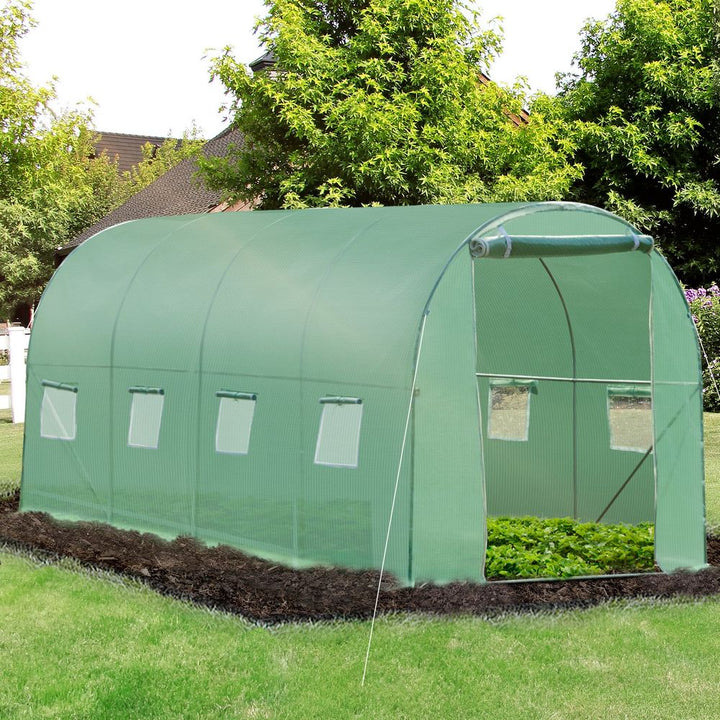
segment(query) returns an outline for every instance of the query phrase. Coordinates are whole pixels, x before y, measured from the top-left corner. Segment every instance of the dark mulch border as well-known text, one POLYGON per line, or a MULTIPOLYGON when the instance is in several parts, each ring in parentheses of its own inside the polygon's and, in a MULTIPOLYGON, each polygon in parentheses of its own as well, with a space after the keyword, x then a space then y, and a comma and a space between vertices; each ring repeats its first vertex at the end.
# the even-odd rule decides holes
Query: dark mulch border
MULTIPOLYGON (((104 569, 138 579, 162 593, 192 601, 266 623, 343 618, 369 618, 373 612, 379 576, 377 571, 354 571, 321 567, 298 571, 255 558, 227 546, 208 547, 187 536, 168 542, 154 535, 122 530, 99 523, 60 523, 44 513, 18 513, 19 493, 0 499, 0 539, 10 545, 59 557, 72 557, 88 567, 104 569)), ((720 594, 720 537, 708 536, 708 562, 713 566, 697 573, 681 573, 609 578, 484 584, 454 583, 442 586, 424 585, 414 588, 399 588, 391 577, 384 577, 378 612, 416 612, 438 614, 496 615, 503 612, 532 611, 585 607, 620 598, 697 598, 720 594)))

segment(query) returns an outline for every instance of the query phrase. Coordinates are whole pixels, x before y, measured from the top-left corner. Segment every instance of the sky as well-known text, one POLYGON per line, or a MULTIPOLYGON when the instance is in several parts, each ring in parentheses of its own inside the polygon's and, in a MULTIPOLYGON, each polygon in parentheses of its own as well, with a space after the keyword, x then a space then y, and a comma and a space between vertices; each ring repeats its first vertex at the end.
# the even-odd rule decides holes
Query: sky
MULTIPOLYGON (((33 0, 33 15, 38 23, 23 40, 22 51, 26 74, 38 85, 57 77, 58 108, 72 108, 93 99, 94 128, 100 131, 177 137, 196 124, 203 137, 212 137, 229 124, 220 108, 226 100, 220 82, 209 83, 210 58, 229 45, 236 60, 247 64, 263 53, 253 32, 256 18, 264 13, 263 0, 204 0, 196 6, 174 0, 125 0, 121 3, 104 3, 97 0, 33 0)), ((579 31, 587 18, 604 18, 613 10, 614 0, 484 0, 474 4, 481 9, 483 21, 487 23, 494 17, 503 15, 504 53, 489 70, 493 81, 510 84, 519 74, 526 77, 532 90, 552 93, 555 89, 555 72, 570 70, 573 55, 579 48, 579 31)))

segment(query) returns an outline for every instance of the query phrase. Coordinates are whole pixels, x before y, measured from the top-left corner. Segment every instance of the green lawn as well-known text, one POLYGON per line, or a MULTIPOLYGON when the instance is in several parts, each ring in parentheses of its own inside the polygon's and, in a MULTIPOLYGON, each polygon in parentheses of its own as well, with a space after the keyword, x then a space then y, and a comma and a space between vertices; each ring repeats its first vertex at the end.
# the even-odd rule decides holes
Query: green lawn
POLYGON ((720 413, 705 413, 704 431, 705 435, 705 473, 706 495, 706 514, 708 527, 712 530, 720 531, 720 413))
POLYGON ((720 653, 720 601, 695 604, 641 603, 608 606, 581 612, 484 620, 463 618, 439 620, 402 616, 381 619, 376 627, 366 686, 360 687, 369 623, 350 622, 265 629, 159 596, 145 589, 53 565, 38 565, 16 555, 0 554, 0 718, 67 718, 86 719, 243 718, 341 719, 464 718, 575 720, 630 718, 716 718, 720 686, 716 660, 720 653))
MULTIPOLYGON (((132 582, 122 582, 111 575, 90 575, 68 562, 45 564, 5 550, 0 552, 0 713, 2 720, 48 718, 66 719, 319 718, 333 720, 347 718, 465 718, 571 720, 631 718, 685 720, 718 718, 720 635, 720 598, 699 603, 635 602, 613 604, 585 611, 486 620, 475 618, 435 619, 400 615, 381 619, 376 626, 366 686, 359 686, 370 624, 354 622, 264 628, 160 596, 132 582)), ((711 524, 720 525, 720 416, 706 416, 707 509, 711 524)), ((0 418, 0 476, 13 485, 18 483, 21 430, 0 418)))
MULTIPOLYGON (((21 470, 23 432, 24 424, 11 424, 11 410, 0 410, 0 494, 19 486, 21 470)), ((0 383, 0 395, 9 394, 9 383, 0 383)))

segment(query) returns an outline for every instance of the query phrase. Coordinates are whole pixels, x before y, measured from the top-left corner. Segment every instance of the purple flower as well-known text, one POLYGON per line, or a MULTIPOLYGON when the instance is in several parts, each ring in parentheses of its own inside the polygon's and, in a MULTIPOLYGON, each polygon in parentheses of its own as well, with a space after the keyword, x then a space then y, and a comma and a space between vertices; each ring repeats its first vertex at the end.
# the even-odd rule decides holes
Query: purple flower
POLYGON ((711 299, 707 299, 702 302, 701 308, 710 308, 714 305, 711 299))
POLYGON ((698 323, 698 319, 696 315, 694 314, 692 314, 692 319, 695 324, 697 324, 698 323))
POLYGON ((715 297, 720 296, 720 287, 718 287, 718 285, 714 283, 714 284, 710 286, 709 291, 711 295, 715 297))
POLYGON ((697 299, 698 295, 697 291, 693 289, 686 289, 685 291, 685 295, 686 299, 689 303, 697 299))
POLYGON ((700 297, 706 297, 707 293, 706 289, 701 287, 697 289, 697 296, 700 297))

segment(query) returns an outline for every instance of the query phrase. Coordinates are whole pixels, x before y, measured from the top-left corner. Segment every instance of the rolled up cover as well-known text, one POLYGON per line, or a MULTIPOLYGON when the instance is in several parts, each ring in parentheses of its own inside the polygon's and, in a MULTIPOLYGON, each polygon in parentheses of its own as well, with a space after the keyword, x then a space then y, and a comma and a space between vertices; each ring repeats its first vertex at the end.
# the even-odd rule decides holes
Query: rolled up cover
POLYGON ((654 246, 651 236, 631 234, 616 235, 556 236, 510 235, 500 226, 492 236, 474 238, 469 241, 470 254, 475 258, 501 258, 552 257, 612 253, 634 251, 649 253, 654 246))

